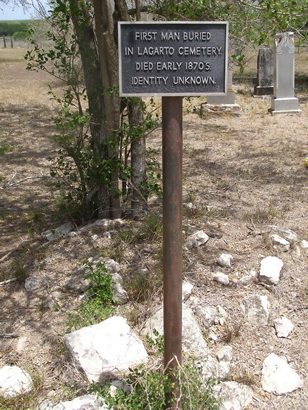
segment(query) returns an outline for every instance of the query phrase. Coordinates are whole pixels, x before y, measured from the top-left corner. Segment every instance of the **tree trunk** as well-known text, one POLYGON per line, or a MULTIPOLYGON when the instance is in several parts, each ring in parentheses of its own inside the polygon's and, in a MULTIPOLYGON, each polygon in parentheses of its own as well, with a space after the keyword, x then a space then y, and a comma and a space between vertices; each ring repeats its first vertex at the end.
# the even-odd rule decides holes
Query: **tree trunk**
MULTIPOLYGON (((104 125, 104 107, 102 99, 103 87, 101 80, 99 59, 96 41, 91 18, 87 7, 83 0, 69 0, 71 14, 74 27, 80 52, 88 98, 89 112, 91 116, 90 127, 93 144, 94 155, 98 164, 101 160, 108 159, 108 150, 106 146, 103 142, 107 139, 106 131, 104 125)), ((94 188, 95 192, 91 196, 90 200, 94 200, 98 216, 103 217, 110 217, 110 197, 106 183, 101 182, 94 188)))
MULTIPOLYGON (((108 168, 111 172, 110 187, 103 183, 98 186, 99 216, 120 217, 120 204, 118 168, 119 154, 120 100, 118 96, 118 72, 117 35, 116 19, 128 20, 127 6, 125 0, 93 0, 95 19, 95 35, 92 23, 85 0, 69 0, 73 22, 80 50, 89 102, 89 109, 91 116, 91 133, 93 141, 95 155, 98 161, 105 160, 108 168)), ((146 181, 145 164, 145 141, 143 137, 133 140, 131 145, 132 179, 133 192, 132 203, 133 215, 136 216, 140 211, 144 203, 141 192, 146 181)), ((136 107, 130 106, 129 111, 131 117, 129 121, 133 127, 143 123, 142 99, 133 99, 136 107)))
MULTIPOLYGON (((146 143, 144 135, 139 136, 141 137, 132 138, 131 143, 131 161, 132 175, 131 179, 132 187, 132 199, 131 203, 132 215, 135 219, 145 207, 147 199, 147 192, 145 191, 146 179, 146 143)), ((140 126, 144 123, 143 102, 141 98, 136 97, 128 99, 128 114, 130 127, 133 128, 140 126)), ((120 20, 125 21, 129 20, 128 12, 126 3, 122 0, 115 0, 116 8, 120 20)), ((136 10, 136 19, 140 21, 140 9, 141 5, 139 0, 135 0, 136 10)))
MULTIPOLYGON (((113 0, 94 0, 95 24, 95 28, 98 45, 98 50, 100 66, 102 88, 103 117, 104 137, 99 143, 106 148, 108 153, 108 158, 115 163, 118 161, 118 135, 120 116, 120 99, 118 96, 118 68, 117 47, 114 35, 114 22, 113 18, 114 6, 113 0)), ((110 204, 112 212, 110 217, 120 217, 120 211, 119 187, 118 178, 118 171, 116 167, 112 171, 111 191, 110 204)))
POLYGON ((140 0, 135 0, 136 12, 136 20, 139 21, 141 20, 141 7, 140 0))
MULTIPOLYGON (((132 199, 131 203, 132 211, 132 217, 134 218, 138 217, 146 205, 147 197, 147 193, 145 188, 146 178, 146 150, 145 135, 137 135, 137 137, 131 139, 131 156, 132 178, 131 177, 132 185, 132 199)), ((143 108, 143 101, 139 98, 130 98, 128 104, 129 124, 131 128, 137 127, 142 125, 144 121, 143 108)))

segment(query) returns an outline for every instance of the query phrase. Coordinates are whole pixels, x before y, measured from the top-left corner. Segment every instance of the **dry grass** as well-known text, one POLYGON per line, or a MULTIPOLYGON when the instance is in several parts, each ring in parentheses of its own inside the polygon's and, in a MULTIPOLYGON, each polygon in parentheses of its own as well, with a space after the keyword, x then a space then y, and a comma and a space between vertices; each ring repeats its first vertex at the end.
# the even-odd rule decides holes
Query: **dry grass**
POLYGON ((222 336, 222 341, 227 344, 230 344, 234 339, 239 337, 241 333, 241 329, 243 325, 243 323, 236 323, 232 326, 229 325, 225 326, 224 332, 222 336))
POLYGON ((257 380, 256 376, 246 370, 240 371, 239 369, 237 372, 230 377, 229 376, 228 380, 243 384, 250 386, 252 386, 256 385, 258 381, 257 380))
MULTIPOLYGON (((284 276, 272 292, 253 283, 246 286, 228 287, 219 286, 211 280, 211 273, 217 270, 217 257, 222 253, 231 253, 234 257, 234 265, 228 270, 230 277, 237 278, 253 269, 258 270, 261 257, 277 253, 260 232, 269 222, 295 230, 300 239, 307 239, 307 170, 303 165, 303 157, 307 152, 308 110, 307 89, 299 91, 302 112, 300 116, 271 116, 267 113, 270 103, 269 99, 251 99, 252 84, 235 86, 237 100, 243 109, 239 117, 215 116, 207 115, 202 119, 193 113, 192 105, 198 106, 204 99, 192 99, 184 116, 184 203, 194 203, 192 208, 185 208, 183 237, 202 229, 211 236, 207 244, 193 251, 184 251, 184 277, 195 285, 193 292, 206 305, 215 306, 219 303, 229 314, 226 325, 214 328, 219 338, 214 350, 227 343, 233 347, 233 368, 240 369, 234 376, 235 380, 248 384, 254 383, 255 394, 258 398, 251 408, 261 410, 271 408, 302 410, 305 399, 303 389, 284 397, 282 405, 277 396, 263 395, 258 375, 255 383, 254 375, 260 373, 262 361, 270 351, 289 356, 294 368, 304 376, 307 324, 304 312, 307 288, 304 284, 306 271, 307 255, 296 246, 281 256, 284 261, 284 276), (238 324, 242 317, 240 305, 244 297, 256 292, 266 294, 270 298, 272 318, 287 314, 296 326, 291 338, 285 341, 278 339, 271 327, 259 329, 245 323, 238 324)), ((39 234, 46 229, 61 225, 53 205, 55 192, 48 182, 49 164, 47 158, 55 156, 56 147, 52 141, 52 112, 47 93, 48 76, 27 72, 22 57, 24 50, 0 50, 0 123, 0 146, 4 148, 1 156, 0 185, 0 256, 1 262, 0 275, 18 275, 22 283, 13 283, 0 287, 1 325, 5 332, 19 329, 17 340, 0 340, 0 366, 11 362, 27 369, 30 362, 44 385, 39 394, 43 399, 53 389, 55 402, 71 395, 74 385, 83 386, 80 375, 69 370, 67 359, 58 349, 62 342, 67 316, 78 308, 78 297, 63 291, 67 278, 91 256, 113 257, 120 263, 127 289, 135 300, 119 308, 120 314, 126 315, 132 323, 141 327, 153 306, 161 303, 161 224, 159 202, 148 217, 141 221, 110 229, 112 239, 108 240, 102 227, 86 229, 74 237, 64 238, 46 245, 39 234), (36 275, 45 280, 47 285, 37 296, 26 292, 23 285, 24 276, 36 275), (55 292, 61 292, 57 303, 48 304, 48 298, 55 292), (18 350, 18 339, 26 339, 26 346, 22 351, 18 350), (91 238, 94 234, 99 238, 95 241, 91 238)), ((150 136, 148 143, 160 157, 161 150, 161 136, 159 130, 150 136)), ((5 410, 15 409, 13 404, 6 404, 5 410)))
POLYGON ((7 105, 11 104, 15 106, 26 107, 34 106, 39 107, 51 107, 54 105, 49 101, 48 90, 48 83, 52 81, 52 80, 48 74, 41 72, 31 72, 26 70, 27 63, 24 59, 24 56, 27 50, 22 48, 18 49, 0 49, 0 69, 3 74, 3 78, 1 82, 0 95, 0 110, 2 105, 7 105))

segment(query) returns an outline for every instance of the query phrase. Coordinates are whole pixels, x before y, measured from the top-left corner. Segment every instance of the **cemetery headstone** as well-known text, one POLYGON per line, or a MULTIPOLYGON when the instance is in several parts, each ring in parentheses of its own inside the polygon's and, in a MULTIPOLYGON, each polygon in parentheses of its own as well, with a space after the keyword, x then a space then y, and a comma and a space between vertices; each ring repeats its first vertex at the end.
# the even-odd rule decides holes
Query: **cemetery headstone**
POLYGON ((257 67, 257 83, 254 88, 254 95, 256 96, 273 95, 273 52, 272 48, 266 47, 261 47, 258 52, 257 67))
POLYGON ((300 112, 299 107, 298 100, 294 95, 295 60, 294 33, 290 32, 276 34, 274 41, 274 95, 272 98, 270 111, 272 114, 281 113, 296 113, 300 112))
POLYGON ((227 83, 227 92, 225 95, 217 96, 213 95, 209 95, 207 98, 207 103, 209 104, 218 105, 231 104, 235 104, 235 94, 232 90, 232 72, 229 68, 228 72, 227 83))
POLYGON ((235 114, 239 114, 240 110, 240 105, 236 103, 235 98, 235 93, 232 87, 232 70, 228 69, 227 86, 227 93, 223 95, 207 95, 207 103, 201 104, 201 116, 203 115, 203 111, 210 112, 215 111, 222 112, 220 111, 226 112, 230 112, 235 114))

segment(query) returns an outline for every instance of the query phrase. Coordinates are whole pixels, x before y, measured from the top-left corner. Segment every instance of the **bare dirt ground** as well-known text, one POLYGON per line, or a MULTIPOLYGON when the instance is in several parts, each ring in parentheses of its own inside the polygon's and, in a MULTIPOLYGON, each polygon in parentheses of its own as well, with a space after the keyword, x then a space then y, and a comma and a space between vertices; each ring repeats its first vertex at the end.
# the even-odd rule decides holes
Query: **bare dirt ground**
MULTIPOLYGON (((205 299, 209 305, 222 305, 229 314, 228 324, 217 328, 218 341, 212 346, 214 350, 226 343, 234 347, 234 356, 229 379, 250 384, 254 391, 254 399, 250 409, 307 409, 307 402, 307 252, 298 245, 302 239, 308 240, 307 170, 303 161, 308 151, 308 108, 307 89, 297 89, 302 115, 268 115, 270 99, 251 98, 252 86, 236 85, 237 101, 242 108, 239 116, 207 114, 202 118, 192 112, 192 105, 199 107, 201 100, 197 99, 185 104, 184 127, 184 228, 185 237, 202 228, 211 238, 207 245, 192 251, 185 251, 185 278, 195 285, 194 294, 205 299), (261 258, 269 255, 278 256, 284 261, 283 277, 277 286, 264 286, 256 282, 243 286, 224 287, 211 280, 211 273, 217 269, 216 259, 223 252, 231 253, 236 261, 228 273, 235 281, 251 270, 259 270, 261 258), (276 396, 261 390, 261 371, 263 360, 271 352, 284 356, 305 381, 305 387, 285 396, 276 396), (268 296, 271 304, 270 326, 257 327, 245 322, 240 309, 240 303, 248 294, 262 294, 268 296), (271 225, 292 229, 299 236, 287 253, 274 248, 269 239, 271 225), (272 320, 285 314, 296 327, 288 339, 276 338, 272 320)), ((62 399, 74 396, 85 389, 84 379, 67 357, 63 343, 63 336, 67 329, 67 317, 80 303, 76 295, 64 293, 62 285, 76 268, 80 267, 88 257, 101 255, 113 257, 120 263, 124 274, 147 267, 154 276, 161 269, 160 243, 149 239, 143 243, 126 244, 111 228, 112 240, 103 237, 104 227, 91 226, 72 237, 67 237, 48 243, 40 236, 41 232, 60 225, 63 220, 55 205, 56 191, 50 182, 48 157, 55 157, 56 147, 52 140, 53 129, 51 120, 53 109, 47 95, 48 77, 41 73, 26 73, 22 55, 25 50, 0 50, 0 145, 6 149, 0 155, 0 282, 10 278, 20 279, 0 286, 0 365, 16 364, 30 371, 37 379, 37 393, 29 407, 20 404, 12 405, 10 409, 35 409, 35 402, 41 398, 62 399), (24 289, 24 278, 34 274, 44 279, 44 288, 32 294, 24 289), (6 333, 16 337, 3 338, 6 333), (93 241, 93 234, 99 238, 93 241)), ((140 303, 131 302, 129 319, 140 326, 150 307, 140 303)), ((160 129, 147 142, 161 157, 160 129)), ((132 234, 134 229, 129 221, 118 230, 132 234)), ((160 200, 155 200, 151 206, 160 212, 160 200)), ((120 312, 128 313, 128 308, 120 307, 120 312)), ((159 292, 153 292, 158 299, 159 292)))

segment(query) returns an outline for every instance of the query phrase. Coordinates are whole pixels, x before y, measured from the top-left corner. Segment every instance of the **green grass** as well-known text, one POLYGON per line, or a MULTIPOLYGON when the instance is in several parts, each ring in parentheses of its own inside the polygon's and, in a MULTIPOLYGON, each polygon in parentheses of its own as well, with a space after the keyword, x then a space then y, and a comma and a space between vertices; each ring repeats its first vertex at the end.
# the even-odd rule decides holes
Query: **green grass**
POLYGON ((163 373, 162 367, 149 369, 142 365, 130 371, 124 380, 124 385, 128 386, 129 393, 121 389, 117 389, 113 398, 109 393, 108 386, 91 385, 91 391, 97 393, 103 397, 109 405, 118 410, 164 410, 166 407, 166 397, 170 397, 172 403, 174 395, 174 380, 178 381, 181 394, 181 410, 219 410, 220 404, 213 394, 213 387, 216 381, 209 379, 205 384, 202 380, 193 362, 189 363, 177 368, 170 376, 163 373))
POLYGON ((4 155, 5 154, 13 151, 13 146, 9 144, 3 143, 5 144, 0 144, 0 155, 4 155))
POLYGON ((88 269, 91 272, 87 275, 91 285, 85 295, 86 300, 79 306, 78 310, 68 315, 67 322, 67 331, 77 330, 83 327, 95 324, 108 318, 114 312, 113 299, 113 283, 111 274, 107 272, 105 265, 101 262, 96 266, 89 264, 88 269))
POLYGON ((105 305, 98 300, 100 299, 92 299, 94 300, 89 300, 82 303, 77 311, 70 314, 67 319, 67 331, 77 330, 83 327, 89 326, 100 322, 106 319, 112 315, 114 311, 114 307, 109 305, 105 305))

